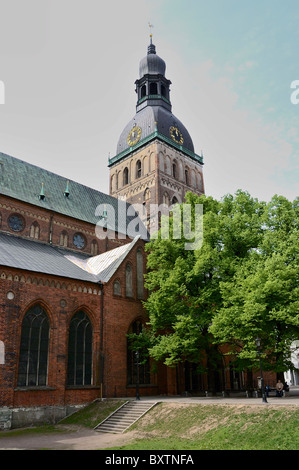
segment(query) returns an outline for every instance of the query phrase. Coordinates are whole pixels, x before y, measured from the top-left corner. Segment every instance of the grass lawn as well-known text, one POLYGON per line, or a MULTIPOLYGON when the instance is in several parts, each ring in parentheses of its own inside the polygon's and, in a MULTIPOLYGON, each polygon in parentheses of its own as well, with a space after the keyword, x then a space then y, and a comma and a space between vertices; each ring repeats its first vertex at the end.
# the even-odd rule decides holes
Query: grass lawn
POLYGON ((75 424, 87 427, 92 429, 107 417, 114 411, 118 408, 125 403, 125 401, 114 399, 109 400, 96 401, 85 407, 81 410, 71 415, 60 422, 62 424, 75 424))
POLYGON ((294 406, 242 405, 185 405, 163 403, 158 405, 147 415, 130 429, 136 431, 138 436, 130 444, 112 449, 131 450, 299 450, 299 407, 294 406))
MULTIPOLYGON (((241 450, 299 450, 299 406, 293 405, 249 405, 245 403, 239 404, 193 404, 169 402, 164 402, 157 405, 132 426, 128 431, 123 434, 125 445, 104 450, 241 450)), ((0 433, 0 438, 15 435, 38 433, 45 434, 53 432, 72 432, 81 427, 92 429, 116 409, 122 405, 124 401, 112 399, 92 403, 76 413, 63 420, 59 424, 0 433)))

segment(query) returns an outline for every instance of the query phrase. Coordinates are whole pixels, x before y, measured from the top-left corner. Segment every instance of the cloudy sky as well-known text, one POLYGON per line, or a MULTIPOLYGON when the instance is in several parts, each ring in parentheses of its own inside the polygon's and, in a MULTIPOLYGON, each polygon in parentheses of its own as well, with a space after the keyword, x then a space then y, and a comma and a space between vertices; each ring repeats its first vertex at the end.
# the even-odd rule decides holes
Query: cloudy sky
POLYGON ((149 21, 153 24, 153 41, 159 54, 167 63, 166 76, 172 81, 171 96, 174 113, 188 129, 192 137, 197 155, 203 153, 205 162, 204 171, 206 194, 219 198, 240 188, 262 200, 268 200, 275 194, 281 194, 292 200, 298 195, 299 105, 291 103, 291 83, 299 79, 298 45, 299 41, 299 4, 298 0, 196 0, 68 0, 0 0, 0 81, 5 87, 5 104, 0 104, 0 151, 44 168, 107 193, 109 189, 108 156, 114 157, 119 136, 127 123, 135 114, 136 98, 134 81, 138 78, 139 61, 146 55, 149 39, 149 21))

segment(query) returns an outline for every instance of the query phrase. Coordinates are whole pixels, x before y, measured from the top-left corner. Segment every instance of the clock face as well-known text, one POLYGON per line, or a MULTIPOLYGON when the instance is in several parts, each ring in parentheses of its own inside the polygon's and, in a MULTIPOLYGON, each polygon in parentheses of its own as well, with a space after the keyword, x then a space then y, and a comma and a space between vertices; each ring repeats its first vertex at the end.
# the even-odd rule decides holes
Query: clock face
POLYGON ((85 246, 85 241, 84 237, 80 234, 78 234, 78 233, 74 235, 73 240, 74 245, 79 249, 83 249, 85 246))
POLYGON ((11 215, 8 220, 9 227, 10 227, 12 231, 18 232, 22 231, 24 228, 24 222, 22 218, 18 215, 14 214, 16 215, 11 215))
POLYGON ((171 127, 170 128, 170 135, 174 142, 178 143, 178 144, 182 145, 184 141, 182 134, 177 127, 173 126, 171 127))
POLYGON ((135 126, 130 132, 128 136, 127 141, 128 145, 132 146, 136 144, 140 140, 141 134, 141 128, 137 126, 135 126))

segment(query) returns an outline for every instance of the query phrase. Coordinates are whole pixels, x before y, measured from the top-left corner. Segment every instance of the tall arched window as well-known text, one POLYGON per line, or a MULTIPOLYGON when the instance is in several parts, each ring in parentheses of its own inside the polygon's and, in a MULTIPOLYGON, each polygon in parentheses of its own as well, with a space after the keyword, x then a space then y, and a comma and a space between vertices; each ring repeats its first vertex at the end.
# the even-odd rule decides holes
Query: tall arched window
POLYGON ((189 184, 189 173, 187 167, 185 170, 185 182, 188 186, 189 184))
POLYGON ((137 279, 137 298, 139 299, 143 299, 144 293, 144 286, 143 288, 144 283, 144 279, 143 274, 144 276, 143 269, 143 255, 141 249, 137 249, 136 259, 137 279))
POLYGON ((112 175, 111 177, 110 184, 111 188, 111 192, 114 192, 116 188, 115 187, 115 182, 116 180, 115 175, 112 175))
POLYGON ((139 159, 136 163, 136 179, 140 178, 141 176, 141 162, 139 159))
POLYGON ((21 333, 21 337, 18 374, 18 386, 43 386, 47 385, 48 365, 49 331, 49 321, 48 316, 44 309, 39 305, 35 305, 27 312, 23 319, 21 333))
POLYGON ((126 267, 126 296, 129 297, 133 297, 133 293, 132 278, 132 268, 130 264, 127 264, 126 267))
MULTIPOLYGON (((139 353, 137 357, 136 351, 132 350, 132 342, 129 337, 127 340, 127 381, 128 385, 135 385, 137 382, 137 373, 139 381, 138 379, 139 384, 151 384, 150 375, 150 365, 149 358, 145 359, 143 355, 143 351, 138 351, 139 353), (139 355, 139 361, 136 360, 139 355)), ((131 326, 127 334, 141 334, 143 327, 141 321, 135 321, 131 326)))
POLYGON ((173 177, 176 178, 177 174, 176 169, 176 163, 173 163, 172 168, 173 177))
POLYGON ((153 82, 155 83, 150 83, 150 94, 153 95, 157 95, 158 93, 157 83, 153 82))
POLYGON ((91 323, 89 318, 84 311, 78 311, 73 317, 70 323, 69 332, 68 357, 67 385, 92 385, 92 351, 93 331, 91 323))
POLYGON ((126 167, 123 172, 123 185, 127 185, 129 182, 129 171, 127 167, 126 167))
POLYGON ((141 89, 141 98, 145 97, 146 95, 146 85, 143 85, 141 89))

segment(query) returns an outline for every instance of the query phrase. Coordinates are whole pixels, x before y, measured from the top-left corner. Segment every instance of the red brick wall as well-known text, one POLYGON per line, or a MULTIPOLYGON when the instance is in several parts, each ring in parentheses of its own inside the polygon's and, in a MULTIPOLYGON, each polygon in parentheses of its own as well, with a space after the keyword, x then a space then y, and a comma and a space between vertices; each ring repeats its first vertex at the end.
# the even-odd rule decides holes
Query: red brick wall
MULTIPOLYGON (((100 396, 99 380, 100 370, 101 295, 99 286, 95 284, 13 269, 0 266, 0 339, 5 345, 5 364, 0 366, 0 406, 34 406, 75 404, 88 402, 100 396), (44 390, 39 389, 33 390, 17 387, 17 373, 22 319, 30 307, 39 302, 49 314, 50 323, 48 388, 44 390), (93 326, 93 386, 85 387, 66 387, 68 331, 70 321, 74 313, 81 308, 88 314, 93 326), (13 299, 7 299, 7 292, 15 294, 13 299), (66 305, 62 307, 61 300, 65 301, 66 305)), ((127 334, 131 324, 138 318, 147 319, 141 301, 136 299, 136 253, 139 246, 143 250, 144 244, 140 240, 108 284, 104 285, 103 310, 104 327, 103 331, 104 359, 104 375, 103 392, 106 397, 135 395, 134 387, 127 387, 127 334), (125 298, 125 267, 129 261, 133 269, 133 298, 125 298), (114 279, 121 281, 122 295, 117 297, 113 292, 114 279)), ((157 386, 142 387, 142 394, 158 394, 157 386)), ((156 385, 156 379, 153 375, 152 380, 156 385)))
POLYGON ((95 231, 96 226, 92 224, 82 221, 54 212, 13 199, 5 196, 0 196, 0 212, 1 216, 0 225, 0 231, 6 232, 26 238, 30 238, 30 228, 33 223, 38 223, 40 230, 39 241, 47 243, 51 242, 54 245, 60 246, 60 236, 61 232, 66 232, 68 236, 68 248, 78 251, 86 252, 91 255, 91 242, 96 241, 98 245, 98 254, 115 248, 130 241, 128 237, 124 239, 115 237, 109 230, 106 233, 106 238, 102 239, 97 238, 95 231), (8 219, 11 214, 18 214, 24 219, 25 227, 21 232, 13 232, 9 226, 8 219), (82 233, 86 240, 86 248, 79 250, 73 245, 73 237, 76 232, 82 233))

